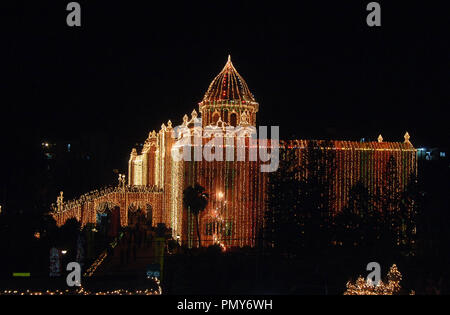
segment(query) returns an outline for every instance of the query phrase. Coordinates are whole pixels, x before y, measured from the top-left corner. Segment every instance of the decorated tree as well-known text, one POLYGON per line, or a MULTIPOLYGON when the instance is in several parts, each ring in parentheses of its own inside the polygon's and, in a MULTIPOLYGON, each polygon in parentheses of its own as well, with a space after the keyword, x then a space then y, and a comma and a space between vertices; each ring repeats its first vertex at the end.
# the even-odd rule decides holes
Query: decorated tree
POLYGON ((394 265, 392 265, 387 275, 388 283, 392 288, 393 289, 393 293, 399 293, 399 292, 401 288, 400 284, 399 284, 402 279, 402 276, 397 267, 395 263, 394 265))
MULTIPOLYGON (((360 276, 354 283, 350 281, 346 283, 346 290, 343 295, 396 295, 400 294, 401 290, 400 281, 402 280, 402 276, 395 264, 391 266, 391 267, 387 275, 387 279, 386 283, 381 280, 376 284, 369 279, 365 280, 360 276)), ((411 294, 414 294, 414 291, 411 291, 411 294)))

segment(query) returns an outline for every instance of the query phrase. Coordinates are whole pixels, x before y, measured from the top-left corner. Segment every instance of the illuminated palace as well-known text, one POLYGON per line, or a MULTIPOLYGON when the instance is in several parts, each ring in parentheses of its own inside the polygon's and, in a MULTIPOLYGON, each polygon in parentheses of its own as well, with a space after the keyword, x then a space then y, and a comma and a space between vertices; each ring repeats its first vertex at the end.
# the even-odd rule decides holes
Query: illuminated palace
MULTIPOLYGON (((69 218, 75 217, 84 224, 96 222, 97 213, 116 208, 122 226, 128 225, 128 218, 133 211, 142 210, 150 218, 153 226, 163 222, 172 232, 172 236, 190 247, 196 246, 196 232, 195 217, 183 204, 183 189, 197 183, 204 187, 209 195, 209 201, 206 209, 199 215, 199 226, 203 246, 217 243, 223 246, 255 246, 262 232, 267 204, 267 194, 269 173, 261 171, 261 165, 268 163, 249 158, 253 146, 262 140, 252 140, 251 134, 256 131, 256 124, 259 105, 244 80, 237 71, 229 58, 224 68, 211 83, 197 111, 193 111, 190 116, 184 115, 180 126, 184 133, 174 133, 175 128, 170 120, 157 131, 150 132, 141 151, 132 148, 128 168, 128 185, 123 177, 120 187, 98 192, 87 197, 85 201, 63 202, 62 195, 54 211, 54 216, 60 226, 69 218), (216 137, 224 137, 224 148, 231 143, 236 148, 244 147, 245 159, 239 158, 236 149, 232 159, 193 159, 173 158, 182 151, 179 144, 182 138, 193 138, 200 137, 200 143, 191 140, 192 156, 196 151, 196 147, 203 147, 216 137), (233 128, 233 133, 226 132, 233 128)), ((350 189, 356 182, 361 182, 372 192, 382 190, 386 182, 386 168, 390 159, 394 156, 397 188, 399 192, 404 190, 411 175, 417 172, 416 152, 406 132, 403 142, 385 142, 380 135, 377 142, 331 141, 312 149, 323 151, 330 150, 334 151, 333 168, 332 190, 335 198, 331 207, 333 214, 341 211, 348 203, 350 189)), ((284 159, 287 151, 294 152, 300 164, 311 143, 325 143, 308 140, 279 141, 280 158, 284 159)), ((271 144, 267 141, 264 145, 271 149, 271 144)))

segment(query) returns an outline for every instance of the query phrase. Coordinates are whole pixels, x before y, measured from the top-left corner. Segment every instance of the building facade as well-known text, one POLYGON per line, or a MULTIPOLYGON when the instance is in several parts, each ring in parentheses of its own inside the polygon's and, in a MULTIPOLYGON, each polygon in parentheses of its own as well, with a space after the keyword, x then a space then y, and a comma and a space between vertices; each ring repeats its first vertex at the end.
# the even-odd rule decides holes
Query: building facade
MULTIPOLYGON (((259 105, 250 91, 245 81, 236 70, 229 58, 224 68, 211 83, 203 99, 199 104, 200 116, 195 109, 189 117, 185 115, 181 126, 189 131, 180 136, 175 132, 170 120, 167 125, 163 124, 159 132, 151 131, 140 155, 133 149, 129 162, 128 180, 130 185, 156 186, 164 190, 163 201, 164 206, 162 221, 172 228, 174 236, 179 236, 188 246, 194 246, 196 237, 194 219, 189 210, 184 208, 182 201, 184 188, 197 183, 205 187, 211 198, 206 210, 200 216, 200 227, 202 240, 207 244, 218 243, 224 246, 254 246, 262 233, 267 201, 267 189, 269 173, 261 172, 260 167, 262 163, 260 159, 252 160, 250 156, 251 147, 260 144, 261 140, 252 142, 251 134, 256 132, 256 121, 259 105), (217 137, 229 138, 218 143, 223 143, 222 160, 177 161, 172 158, 172 154, 178 150, 178 143, 182 136, 191 137, 192 152, 199 146, 192 138, 196 134, 200 136, 203 147, 217 137), (239 159, 235 152, 232 161, 226 159, 226 143, 232 143, 236 149, 243 148, 245 159, 239 159), (231 126, 234 133, 226 133, 231 126)), ((334 158, 327 167, 334 169, 331 188, 335 197, 331 208, 334 213, 341 211, 348 201, 349 190, 359 180, 372 192, 382 189, 386 184, 385 170, 390 159, 394 160, 399 192, 405 188, 411 176, 417 172, 416 150, 409 141, 409 135, 406 133, 404 142, 384 142, 381 136, 374 142, 327 141, 325 148, 322 141, 316 141, 316 150, 326 150, 333 151, 334 158)), ((284 158, 286 150, 294 150, 299 163, 305 163, 304 155, 311 143, 309 140, 279 141, 280 158, 284 158)))
MULTIPOLYGON (((397 191, 404 190, 409 180, 417 171, 416 151, 406 133, 403 142, 384 142, 381 135, 376 142, 298 140, 292 141, 275 141, 252 138, 258 133, 257 124, 258 103, 250 91, 245 81, 237 71, 229 58, 224 68, 212 81, 198 109, 183 117, 180 125, 174 126, 170 120, 158 130, 150 132, 141 151, 132 148, 128 166, 128 186, 111 194, 115 199, 109 202, 119 208, 122 225, 127 225, 130 208, 151 211, 152 225, 163 223, 172 230, 172 236, 188 246, 197 246, 195 219, 190 210, 183 206, 183 190, 197 183, 204 187, 209 195, 209 202, 206 209, 199 215, 199 226, 203 245, 219 244, 224 247, 255 246, 261 237, 267 205, 268 184, 270 173, 261 171, 261 167, 269 162, 261 158, 261 150, 272 153, 278 150, 280 159, 286 158, 286 152, 293 152, 299 164, 308 163, 307 154, 311 149, 323 152, 332 152, 333 159, 324 161, 325 166, 334 171, 329 175, 334 198, 330 207, 332 215, 342 210, 348 202, 349 191, 355 183, 362 182, 370 192, 381 191, 386 185, 386 169, 389 163, 394 164, 397 191)), ((94 216, 82 215, 84 205, 79 203, 76 209, 64 204, 54 211, 60 225, 69 217, 83 218, 83 223, 93 221, 94 216)), ((90 205, 89 211, 93 212, 108 200, 103 196, 100 202, 90 205)))

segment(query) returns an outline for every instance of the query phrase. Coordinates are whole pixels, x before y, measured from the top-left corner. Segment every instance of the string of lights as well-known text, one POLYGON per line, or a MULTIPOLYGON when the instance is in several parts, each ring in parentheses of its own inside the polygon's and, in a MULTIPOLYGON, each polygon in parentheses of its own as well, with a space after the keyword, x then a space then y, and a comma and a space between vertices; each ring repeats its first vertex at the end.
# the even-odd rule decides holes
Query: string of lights
MULTIPOLYGON (((271 149, 271 142, 252 140, 249 134, 235 134, 230 138, 235 148, 243 144, 245 151, 245 160, 239 160, 235 151, 233 161, 220 160, 208 161, 174 161, 171 154, 175 143, 171 120, 161 125, 159 132, 150 132, 140 153, 132 148, 128 168, 128 186, 116 188, 85 203, 70 203, 72 207, 64 206, 64 211, 54 212, 59 226, 69 218, 75 217, 84 224, 96 222, 96 214, 106 206, 119 208, 121 226, 127 226, 130 206, 147 210, 151 205, 153 226, 161 223, 171 230, 172 237, 191 247, 197 243, 195 217, 182 206, 183 189, 198 183, 212 196, 222 196, 220 201, 227 205, 218 212, 215 197, 199 216, 199 227, 204 245, 221 244, 225 248, 232 247, 254 246, 265 223, 264 218, 267 208, 269 174, 261 172, 261 159, 251 160, 250 155, 253 148, 271 149), (210 232, 209 226, 216 226, 214 233, 210 232), (226 227, 217 231, 218 223, 226 227)), ((351 188, 360 181, 372 195, 393 191, 397 194, 404 191, 412 175, 417 174, 416 150, 411 144, 409 134, 405 133, 404 142, 384 142, 382 136, 373 142, 296 140, 279 141, 280 157, 287 156, 286 151, 294 152, 295 160, 301 167, 315 162, 322 167, 319 172, 321 184, 328 183, 329 204, 323 206, 329 208, 329 218, 339 213, 349 205, 351 188), (312 158, 308 156, 311 145, 315 152, 312 158), (392 176, 388 176, 387 169, 392 166, 392 176)), ((199 105, 200 116, 195 109, 190 117, 184 115, 182 124, 190 131, 186 136, 191 138, 192 157, 217 136, 214 132, 204 134, 205 126, 222 131, 231 126, 255 128, 259 106, 244 80, 239 74, 229 58, 225 66, 212 82, 199 105), (196 138, 202 139, 196 144, 196 138)), ((388 198, 382 197, 370 204, 371 210, 383 212, 388 198)), ((306 170, 294 176, 305 178, 316 175, 306 170)), ((407 240, 401 238, 400 228, 397 229, 398 244, 407 240)), ((225 151, 226 145, 220 145, 214 149, 225 151)))
MULTIPOLYGON (((365 280, 361 276, 353 283, 349 281, 346 285, 347 290, 344 293, 344 295, 398 295, 401 291, 400 281, 402 280, 402 276, 395 264, 390 267, 387 277, 387 282, 379 281, 378 284, 374 284, 370 279, 365 280)), ((415 294, 412 290, 410 294, 415 294)))
POLYGON ((5 295, 36 296, 42 296, 46 295, 50 296, 59 295, 85 295, 83 296, 92 295, 162 295, 162 289, 160 285, 158 279, 158 289, 154 290, 153 289, 137 290, 118 289, 109 291, 100 291, 96 292, 84 289, 82 286, 74 290, 56 290, 36 291, 28 290, 24 291, 12 290, 5 290, 0 293, 0 295, 5 295))

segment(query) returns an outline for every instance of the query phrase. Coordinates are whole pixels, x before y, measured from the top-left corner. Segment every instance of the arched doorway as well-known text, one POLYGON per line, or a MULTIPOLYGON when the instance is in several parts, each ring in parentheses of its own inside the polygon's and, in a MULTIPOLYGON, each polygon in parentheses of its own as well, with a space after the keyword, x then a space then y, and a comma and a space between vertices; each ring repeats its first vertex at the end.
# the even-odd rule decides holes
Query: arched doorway
POLYGON ((96 212, 96 228, 98 232, 106 237, 117 237, 120 227, 120 208, 112 202, 103 202, 98 205, 96 212))
POLYGON ((141 226, 146 224, 147 218, 147 213, 148 211, 146 207, 150 205, 145 205, 145 208, 143 205, 137 204, 132 203, 128 208, 128 226, 131 227, 136 227, 137 225, 141 226))

